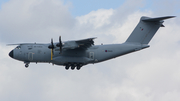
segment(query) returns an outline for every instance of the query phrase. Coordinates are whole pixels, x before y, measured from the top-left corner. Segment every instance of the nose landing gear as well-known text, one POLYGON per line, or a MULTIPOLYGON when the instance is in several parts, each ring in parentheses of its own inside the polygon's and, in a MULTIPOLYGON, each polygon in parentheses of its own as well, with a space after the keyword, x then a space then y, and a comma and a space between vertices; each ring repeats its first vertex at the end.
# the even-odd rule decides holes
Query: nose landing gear
POLYGON ((30 63, 31 62, 23 62, 25 63, 25 67, 28 68, 30 63))
POLYGON ((25 64, 26 69, 29 65, 30 64, 25 64))

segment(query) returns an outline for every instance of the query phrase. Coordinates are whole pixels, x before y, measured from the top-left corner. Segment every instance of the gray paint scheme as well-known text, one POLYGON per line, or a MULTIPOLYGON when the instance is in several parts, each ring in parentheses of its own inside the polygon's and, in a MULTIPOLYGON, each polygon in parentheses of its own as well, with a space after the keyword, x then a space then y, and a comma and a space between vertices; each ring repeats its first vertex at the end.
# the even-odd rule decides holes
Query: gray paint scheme
POLYGON ((26 43, 22 44, 18 44, 18 46, 9 53, 9 56, 17 60, 23 61, 26 65, 27 68, 30 62, 45 62, 54 64, 58 65, 62 65, 66 66, 66 69, 69 69, 70 66, 73 70, 76 66, 78 70, 84 65, 86 65, 90 63, 96 63, 105 61, 113 58, 133 52, 138 51, 145 48, 148 48, 149 46, 148 44, 159 28, 160 27, 164 27, 163 23, 165 19, 172 18, 175 16, 167 16, 165 17, 153 18, 145 17, 141 17, 140 21, 129 37, 124 43, 120 44, 99 45, 93 45, 94 43, 93 39, 94 40, 96 38, 90 38, 81 40, 73 41, 68 41, 64 42, 63 47, 62 53, 60 55, 59 52, 59 47, 55 47, 53 59, 51 61, 51 51, 52 50, 47 47, 51 44, 35 44, 37 43, 31 44, 26 43))

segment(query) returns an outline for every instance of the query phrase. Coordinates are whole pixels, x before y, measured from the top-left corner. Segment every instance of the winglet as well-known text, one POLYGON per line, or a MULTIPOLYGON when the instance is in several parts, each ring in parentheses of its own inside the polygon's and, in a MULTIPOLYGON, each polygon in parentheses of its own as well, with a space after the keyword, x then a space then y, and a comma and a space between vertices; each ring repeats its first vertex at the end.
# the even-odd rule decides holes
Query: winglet
POLYGON ((151 18, 143 16, 142 18, 141 16, 141 20, 144 21, 155 22, 165 20, 167 19, 177 17, 175 16, 167 16, 163 17, 151 18))

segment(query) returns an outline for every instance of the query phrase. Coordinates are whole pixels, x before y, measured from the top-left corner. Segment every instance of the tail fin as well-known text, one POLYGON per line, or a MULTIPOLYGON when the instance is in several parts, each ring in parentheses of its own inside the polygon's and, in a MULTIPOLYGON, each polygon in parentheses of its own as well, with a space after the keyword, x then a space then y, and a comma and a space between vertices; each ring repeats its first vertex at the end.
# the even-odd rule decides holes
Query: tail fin
POLYGON ((129 37, 126 41, 127 42, 132 42, 144 44, 148 44, 159 28, 159 27, 163 27, 165 26, 161 23, 165 22, 163 20, 175 17, 176 16, 168 16, 164 17, 153 18, 145 17, 141 17, 140 21, 129 37))

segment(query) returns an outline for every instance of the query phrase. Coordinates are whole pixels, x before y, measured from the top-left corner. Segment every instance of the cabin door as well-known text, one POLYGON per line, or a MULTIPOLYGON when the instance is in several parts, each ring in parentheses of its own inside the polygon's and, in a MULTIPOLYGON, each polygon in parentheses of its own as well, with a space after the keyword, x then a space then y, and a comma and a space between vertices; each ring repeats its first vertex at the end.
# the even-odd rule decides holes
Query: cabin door
POLYGON ((94 60, 94 52, 89 52, 89 58, 94 60))
POLYGON ((28 60, 31 61, 33 60, 33 54, 35 53, 29 52, 28 55, 28 60))

